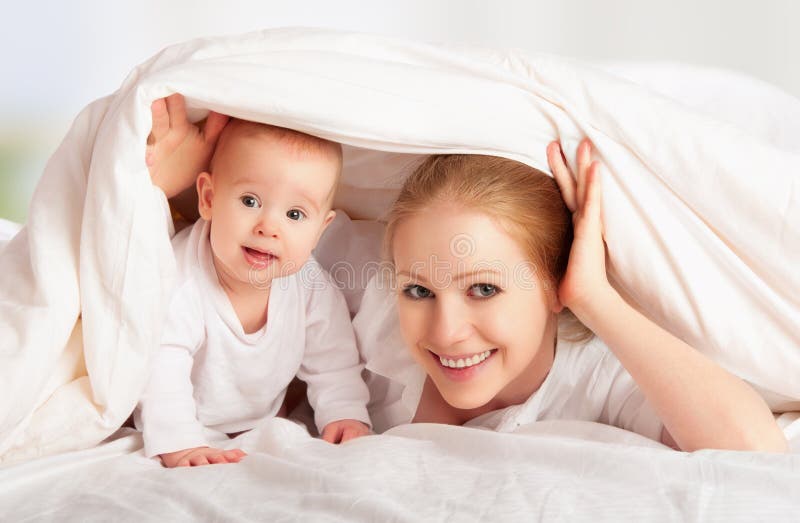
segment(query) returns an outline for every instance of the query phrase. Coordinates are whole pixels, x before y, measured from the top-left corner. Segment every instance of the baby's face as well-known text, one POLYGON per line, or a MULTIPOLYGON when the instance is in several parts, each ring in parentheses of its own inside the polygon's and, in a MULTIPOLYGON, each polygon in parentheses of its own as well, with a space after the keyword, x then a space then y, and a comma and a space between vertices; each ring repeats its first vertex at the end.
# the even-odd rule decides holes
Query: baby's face
POLYGON ((290 275, 298 271, 308 259, 321 234, 335 214, 330 209, 330 196, 337 179, 339 165, 336 159, 323 154, 302 154, 264 136, 240 135, 227 140, 224 151, 218 151, 209 185, 212 191, 204 191, 198 181, 202 216, 211 221, 210 239, 216 269, 223 284, 265 287, 273 278, 290 275))

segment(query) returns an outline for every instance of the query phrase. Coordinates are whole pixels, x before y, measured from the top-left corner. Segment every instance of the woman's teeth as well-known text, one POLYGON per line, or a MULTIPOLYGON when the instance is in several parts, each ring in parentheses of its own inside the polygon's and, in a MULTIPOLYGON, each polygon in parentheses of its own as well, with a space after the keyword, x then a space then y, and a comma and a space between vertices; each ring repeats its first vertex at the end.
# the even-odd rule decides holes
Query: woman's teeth
POLYGON ((450 359, 440 356, 440 362, 442 366, 459 369, 466 368, 476 365, 482 362, 491 355, 492 350, 488 350, 482 353, 477 354, 469 358, 450 359))

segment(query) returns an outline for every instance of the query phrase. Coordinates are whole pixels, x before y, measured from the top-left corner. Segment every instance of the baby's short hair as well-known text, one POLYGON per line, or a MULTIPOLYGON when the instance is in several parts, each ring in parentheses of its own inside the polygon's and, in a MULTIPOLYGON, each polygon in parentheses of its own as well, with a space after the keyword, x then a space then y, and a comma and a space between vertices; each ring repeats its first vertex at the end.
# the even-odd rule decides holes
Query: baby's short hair
POLYGON ((288 128, 257 122, 235 118, 231 118, 225 127, 219 139, 215 153, 211 160, 209 167, 210 172, 214 173, 214 165, 217 151, 224 149, 225 143, 232 136, 265 136, 276 141, 300 157, 323 156, 333 159, 337 165, 337 177, 330 197, 332 201, 333 193, 341 175, 343 157, 341 145, 336 142, 288 128))

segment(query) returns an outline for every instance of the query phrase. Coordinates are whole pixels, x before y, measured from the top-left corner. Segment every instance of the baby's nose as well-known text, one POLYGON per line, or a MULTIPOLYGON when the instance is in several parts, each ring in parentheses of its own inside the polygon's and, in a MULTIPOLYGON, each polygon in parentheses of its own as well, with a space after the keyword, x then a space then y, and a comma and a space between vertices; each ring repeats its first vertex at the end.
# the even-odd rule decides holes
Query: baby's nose
POLYGON ((264 216, 255 223, 254 233, 259 236, 268 236, 277 238, 280 234, 279 221, 273 217, 269 216, 264 216))

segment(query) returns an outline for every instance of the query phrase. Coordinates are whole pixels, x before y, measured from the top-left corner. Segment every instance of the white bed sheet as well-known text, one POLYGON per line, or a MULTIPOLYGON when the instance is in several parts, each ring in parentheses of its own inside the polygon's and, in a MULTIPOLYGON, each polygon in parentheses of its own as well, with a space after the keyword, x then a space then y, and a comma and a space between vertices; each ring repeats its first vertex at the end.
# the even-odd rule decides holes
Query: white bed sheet
POLYGON ((250 454, 239 464, 168 470, 142 455, 140 435, 127 428, 117 433, 114 440, 96 448, 0 468, 0 513, 4 521, 330 521, 409 522, 430 521, 797 521, 800 508, 800 456, 721 451, 677 452, 635 434, 600 424, 570 421, 542 422, 523 427, 519 433, 507 434, 453 426, 423 424, 399 426, 382 435, 370 436, 337 446, 310 437, 304 428, 288 420, 274 419, 226 444, 243 448, 250 454))

